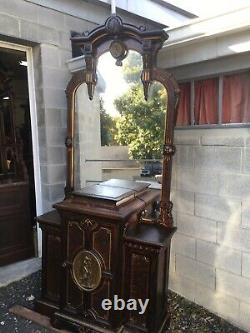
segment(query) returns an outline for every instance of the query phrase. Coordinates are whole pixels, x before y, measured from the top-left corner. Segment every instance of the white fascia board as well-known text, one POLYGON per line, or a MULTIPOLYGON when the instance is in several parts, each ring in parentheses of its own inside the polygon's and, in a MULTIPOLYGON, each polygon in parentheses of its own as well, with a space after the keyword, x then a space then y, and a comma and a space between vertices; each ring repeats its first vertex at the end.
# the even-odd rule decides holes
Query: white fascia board
POLYGON ((211 18, 201 19, 193 19, 190 23, 180 26, 174 28, 166 29, 164 30, 169 34, 169 38, 164 44, 164 48, 168 49, 177 47, 186 43, 190 44, 190 43, 199 41, 199 40, 230 33, 230 32, 240 30, 247 30, 250 26, 250 6, 246 7, 238 10, 211 18))
POLYGON ((162 49, 159 53, 158 60, 158 66, 166 68, 172 68, 199 62, 209 61, 213 59, 217 59, 241 54, 245 53, 250 54, 250 25, 241 30, 233 30, 229 32, 223 34, 217 35, 213 35, 190 41, 176 44, 174 47, 166 47, 162 49))
MULTIPOLYGON (((166 26, 175 26, 178 24, 183 24, 191 19, 173 10, 166 8, 161 5, 150 0, 131 1, 127 0, 116 0, 116 7, 126 11, 148 19, 153 20, 166 26)), ((109 5, 112 2, 109 0, 98 0, 98 1, 109 5)))

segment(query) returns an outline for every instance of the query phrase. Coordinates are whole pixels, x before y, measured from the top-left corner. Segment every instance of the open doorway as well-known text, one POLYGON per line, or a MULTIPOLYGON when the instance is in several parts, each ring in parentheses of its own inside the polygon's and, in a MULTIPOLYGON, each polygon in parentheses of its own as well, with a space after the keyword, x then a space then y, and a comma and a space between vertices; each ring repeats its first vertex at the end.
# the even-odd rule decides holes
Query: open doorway
POLYGON ((21 260, 33 257, 35 255, 33 229, 36 210, 32 142, 29 99, 27 65, 26 52, 0 47, 0 266, 12 263, 21 260))

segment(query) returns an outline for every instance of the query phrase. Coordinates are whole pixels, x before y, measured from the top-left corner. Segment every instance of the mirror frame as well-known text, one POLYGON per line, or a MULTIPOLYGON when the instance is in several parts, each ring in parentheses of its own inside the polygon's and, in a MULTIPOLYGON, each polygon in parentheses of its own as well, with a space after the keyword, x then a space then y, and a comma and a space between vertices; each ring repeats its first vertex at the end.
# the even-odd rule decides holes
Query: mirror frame
POLYGON ((128 50, 133 50, 141 54, 143 62, 143 67, 141 75, 141 80, 143 85, 145 98, 147 101, 149 88, 150 84, 154 81, 161 83, 166 90, 167 94, 166 114, 164 136, 163 153, 162 151, 163 159, 162 186, 160 204, 160 215, 156 222, 163 225, 168 228, 171 228, 173 224, 172 213, 173 204, 170 200, 171 174, 172 166, 172 158, 175 152, 175 147, 173 143, 173 139, 180 93, 177 82, 172 75, 166 70, 157 67, 156 63, 157 59, 157 55, 168 35, 164 30, 159 30, 147 31, 145 27, 137 27, 133 25, 123 23, 121 18, 116 15, 111 15, 106 21, 104 25, 99 26, 90 32, 82 33, 84 34, 72 33, 71 39, 73 52, 84 55, 85 63, 85 69, 75 72, 67 86, 66 93, 68 107, 67 136, 65 142, 67 150, 67 171, 65 193, 65 197, 69 197, 74 190, 74 153, 75 125, 75 98, 77 89, 82 83, 86 83, 89 97, 92 100, 97 80, 96 70, 98 58, 104 53, 109 51, 116 60, 116 65, 121 65, 127 54, 128 50))

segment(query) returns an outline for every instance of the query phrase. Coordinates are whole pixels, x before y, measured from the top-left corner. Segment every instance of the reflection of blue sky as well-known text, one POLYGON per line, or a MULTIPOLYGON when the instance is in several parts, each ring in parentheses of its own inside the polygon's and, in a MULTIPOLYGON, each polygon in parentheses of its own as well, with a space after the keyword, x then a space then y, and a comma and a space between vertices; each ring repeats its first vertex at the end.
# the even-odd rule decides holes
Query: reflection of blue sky
POLYGON ((123 68, 115 65, 115 60, 109 52, 103 55, 99 58, 98 65, 98 71, 102 77, 105 83, 104 86, 105 87, 104 92, 100 93, 100 94, 104 101, 104 107, 107 112, 108 113, 113 116, 118 115, 118 113, 113 103, 114 99, 120 96, 128 89, 128 83, 124 80, 123 75, 123 68))

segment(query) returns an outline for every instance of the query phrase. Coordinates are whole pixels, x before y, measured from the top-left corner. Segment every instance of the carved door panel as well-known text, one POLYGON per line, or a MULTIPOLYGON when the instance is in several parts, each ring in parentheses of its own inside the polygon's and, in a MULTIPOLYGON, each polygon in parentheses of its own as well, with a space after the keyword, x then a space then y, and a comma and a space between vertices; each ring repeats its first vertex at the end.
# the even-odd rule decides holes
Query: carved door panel
POLYGON ((113 324, 112 319, 112 312, 103 310, 101 306, 103 299, 112 297, 117 288, 116 283, 121 283, 120 279, 116 279, 117 264, 119 261, 119 251, 116 240, 119 232, 119 225, 112 224, 104 221, 94 220, 88 217, 79 217, 67 220, 66 225, 67 230, 66 235, 66 259, 64 263, 66 284, 65 282, 63 309, 91 321, 94 320, 108 325, 113 324))
POLYGON ((121 275, 122 265, 121 266, 122 258, 121 236, 122 224, 118 223, 113 224, 107 221, 103 222, 101 222, 93 232, 92 237, 91 248, 102 257, 103 265, 102 280, 99 288, 92 292, 90 296, 91 300, 90 305, 91 311, 93 311, 100 320, 106 320, 113 328, 119 324, 121 317, 121 313, 117 313, 117 311, 112 310, 108 311, 104 311, 101 306, 103 299, 113 299, 114 295, 120 295, 121 291, 122 283, 121 275))

